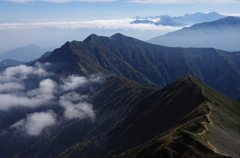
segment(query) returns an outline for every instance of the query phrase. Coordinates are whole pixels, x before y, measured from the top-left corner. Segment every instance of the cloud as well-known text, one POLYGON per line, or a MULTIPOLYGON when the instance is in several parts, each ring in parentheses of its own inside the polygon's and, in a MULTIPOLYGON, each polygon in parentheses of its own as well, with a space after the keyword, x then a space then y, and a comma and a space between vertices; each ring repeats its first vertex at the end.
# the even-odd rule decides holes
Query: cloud
POLYGON ((230 16, 240 16, 240 13, 220 13, 221 15, 230 16))
MULTIPOLYGON (((91 118, 93 121, 95 118, 95 113, 93 107, 93 105, 86 102, 89 96, 80 94, 79 88, 81 88, 89 86, 90 90, 97 83, 103 82, 105 78, 100 74, 91 75, 87 77, 72 75, 65 78, 61 78, 61 84, 57 84, 56 82, 49 78, 48 77, 53 74, 46 71, 46 70, 51 64, 48 63, 44 64, 37 63, 33 66, 22 65, 8 68, 0 74, 0 111, 6 111, 12 108, 21 106, 27 108, 34 108, 49 105, 53 105, 60 106, 64 108, 64 117, 69 120, 74 119, 78 119, 91 118)), ((37 112, 27 115, 27 118, 20 120, 14 124, 10 127, 27 133, 32 136, 38 136, 44 128, 51 126, 56 124, 56 114, 52 111, 48 111, 46 112, 37 112)))
POLYGON ((43 64, 37 63, 33 66, 29 66, 23 65, 11 67, 7 68, 4 72, 0 74, 0 82, 6 82, 13 81, 18 82, 16 81, 21 81, 27 78, 31 75, 33 75, 39 77, 44 77, 49 76, 52 74, 47 72, 43 69, 50 65, 49 63, 43 64))
POLYGON ((27 115, 27 118, 21 120, 12 125, 10 128, 14 128, 20 131, 26 132, 28 134, 32 136, 36 136, 40 135, 43 129, 47 127, 55 125, 57 121, 56 116, 56 114, 51 110, 50 110, 46 112, 37 112, 27 115))
POLYGON ((240 3, 239 1, 235 0, 129 0, 129 2, 136 3, 153 4, 227 4, 236 3, 240 3))
POLYGON ((0 92, 10 92, 18 90, 24 89, 24 86, 22 84, 10 82, 11 83, 0 84, 0 92))
POLYGON ((28 93, 19 92, 3 94, 0 94, 0 98, 1 102, 0 110, 5 110, 5 111, 13 107, 21 106, 29 108, 36 108, 36 107, 50 104, 51 102, 55 97, 53 91, 54 93, 54 89, 55 83, 50 79, 45 79, 39 83, 39 88, 26 92, 28 93))
POLYGON ((78 102, 87 98, 89 96, 83 95, 85 96, 80 96, 80 95, 74 92, 70 92, 60 97, 60 101, 59 102, 61 106, 65 108, 64 116, 68 119, 82 119, 88 117, 90 117, 93 121, 95 118, 95 114, 93 109, 93 105, 85 102, 75 103, 73 102, 78 102))
POLYGON ((63 85, 60 86, 60 88, 63 92, 64 91, 74 90, 79 87, 85 86, 88 81, 87 81, 86 77, 77 76, 75 75, 70 75, 72 76, 68 76, 67 78, 62 79, 63 85))
POLYGON ((52 29, 89 29, 116 30, 120 29, 127 30, 132 30, 130 29, 137 30, 167 30, 172 31, 177 30, 183 28, 181 27, 164 26, 160 25, 157 26, 153 24, 131 24, 132 20, 133 21, 137 19, 126 18, 124 19, 107 19, 87 20, 64 21, 60 21, 48 22, 49 21, 44 22, 16 23, 4 23, 0 24, 0 30, 22 29, 47 29, 45 28, 52 29))
POLYGON ((90 3, 95 2, 111 2, 116 0, 2 0, 4 1, 8 1, 18 3, 25 3, 30 2, 41 1, 45 2, 60 3, 75 2, 92 2, 90 3))

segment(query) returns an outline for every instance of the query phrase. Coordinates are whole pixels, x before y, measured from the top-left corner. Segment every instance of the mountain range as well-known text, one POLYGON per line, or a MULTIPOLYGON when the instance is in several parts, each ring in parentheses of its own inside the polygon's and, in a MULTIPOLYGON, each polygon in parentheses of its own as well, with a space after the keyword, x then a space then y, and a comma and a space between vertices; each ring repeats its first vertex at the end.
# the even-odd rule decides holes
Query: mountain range
POLYGON ((215 12, 206 13, 198 12, 197 13, 191 14, 185 14, 184 16, 172 17, 171 17, 167 15, 163 15, 152 17, 136 17, 135 16, 136 20, 130 23, 132 24, 136 24, 140 23, 151 24, 167 26, 183 26, 192 25, 197 23, 208 22, 214 21, 225 17, 224 15, 221 15, 215 12))
POLYGON ((20 61, 7 59, 1 62, 0 63, 0 68, 8 67, 13 66, 15 66, 23 64, 23 62, 18 62, 20 61))
MULTIPOLYGON (((43 72, 44 66, 50 66, 50 78, 56 82, 54 86, 60 86, 55 100, 50 104, 45 104, 39 107, 23 106, 15 106, 7 110, 0 110, 0 156, 7 158, 33 158, 51 157, 58 158, 75 158, 79 157, 86 158, 92 157, 97 158, 119 158, 123 157, 130 158, 167 157, 171 158, 184 157, 216 158, 239 157, 240 135, 240 101, 229 97, 240 98, 239 80, 240 76, 240 52, 230 52, 209 48, 174 48, 156 45, 152 44, 119 34, 108 37, 99 36, 92 34, 83 41, 77 41, 67 42, 61 47, 22 68, 37 65, 40 69, 36 74, 43 72), (11 125, 14 124, 19 131, 23 130, 19 124, 25 125, 34 114, 42 114, 41 112, 51 113, 59 122, 47 127, 38 135, 31 135, 15 132, 11 125), (91 104, 95 115, 82 118, 73 117, 74 112, 70 116, 65 115, 68 108, 55 103, 59 99, 72 99, 74 102, 77 96, 80 101, 77 102, 82 106, 91 104), (69 96, 61 96, 68 80, 62 80, 69 75, 73 77, 77 75, 84 76, 86 83, 69 96), (101 82, 91 83, 92 76, 100 73, 101 82), (26 118, 27 121, 18 121, 26 118), (69 116, 74 118, 69 120, 69 116)), ((34 74, 28 79, 23 75, 24 82, 31 85, 35 83, 34 74)), ((30 96, 33 101, 33 95, 39 92, 34 89, 23 93, 30 96)), ((51 85, 48 78, 44 85, 42 82, 39 86, 46 85, 46 90, 51 85)), ((88 108, 78 109, 92 111, 88 108)), ((37 130, 30 128, 32 133, 37 130)), ((41 117, 41 123, 46 119, 41 117)), ((38 94, 37 99, 43 96, 38 94)), ((75 85, 68 84, 70 88, 75 85)), ((44 94, 49 92, 44 89, 44 94)), ((29 103, 34 105, 34 101, 29 103)), ((5 103, 0 101, 0 105, 5 103)))
POLYGON ((7 52, 0 55, 0 61, 2 61, 7 59, 16 60, 22 62, 28 62, 36 59, 41 57, 45 52, 54 50, 54 47, 41 48, 33 44, 32 44, 27 47, 20 47, 13 50, 7 52))
POLYGON ((183 29, 168 33, 167 34, 162 36, 158 36, 149 40, 148 41, 148 42, 161 45, 175 47, 211 47, 224 50, 231 51, 236 51, 240 50, 240 46, 238 43, 240 35, 240 30, 239 32, 240 24, 240 18, 236 17, 226 17, 215 21, 196 24, 190 27, 184 27, 183 29))
POLYGON ((240 88, 235 85, 240 85, 239 52, 228 52, 210 48, 174 48, 150 44, 121 34, 116 34, 110 37, 99 36, 92 34, 82 42, 74 41, 65 43, 61 48, 54 50, 48 57, 37 60, 42 63, 48 62, 51 63, 64 63, 68 65, 63 69, 59 70, 59 73, 66 74, 64 75, 75 73, 86 76, 87 75, 97 73, 122 75, 130 79, 135 80, 147 86, 162 88, 171 83, 186 76, 190 75, 195 77, 206 83, 216 89, 234 98, 240 98, 240 88))

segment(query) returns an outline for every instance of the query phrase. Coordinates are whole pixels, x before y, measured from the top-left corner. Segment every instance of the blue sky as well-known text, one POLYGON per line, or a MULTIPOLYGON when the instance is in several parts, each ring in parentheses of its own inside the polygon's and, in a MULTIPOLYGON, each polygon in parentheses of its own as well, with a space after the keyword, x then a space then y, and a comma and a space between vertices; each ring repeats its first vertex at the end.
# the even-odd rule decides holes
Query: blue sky
POLYGON ((137 16, 147 17, 148 16, 166 15, 175 16, 181 16, 187 13, 192 14, 198 12, 210 12, 214 11, 221 14, 232 15, 240 15, 240 1, 232 0, 148 0, 77 0, 73 1, 69 0, 43 0, 39 1, 31 0, 0 0, 0 44, 0 51, 12 49, 13 47, 26 46, 33 43, 42 47, 51 46, 60 46, 65 40, 82 40, 92 33, 108 36, 115 33, 120 32, 124 34, 145 40, 149 39, 155 36, 164 34, 168 32, 176 30, 181 28, 157 27, 152 26, 140 26, 133 27, 128 24, 130 18, 137 16))
MULTIPOLYGON (((174 4, 176 3, 169 4, 157 3, 157 0, 154 3, 149 0, 149 3, 135 3, 127 1, 120 0, 109 2, 75 2, 77 1, 62 3, 58 3, 42 1, 27 2, 21 3, 17 3, 9 1, 4 1, 0 0, 0 19, 67 19, 74 18, 72 19, 81 18, 110 18, 123 17, 146 16, 151 16, 162 15, 166 14, 171 16, 175 16, 184 15, 185 13, 206 12, 210 12, 215 11, 219 13, 236 14, 240 14, 240 4, 233 1, 217 1, 213 3, 215 1, 208 1, 206 5, 206 3, 200 3, 196 1, 196 3, 182 4, 174 4)), ((20 2, 28 0, 12 0, 20 2)), ((58 2, 58 0, 48 0, 58 2)), ((182 1, 186 3, 186 1, 182 1)))

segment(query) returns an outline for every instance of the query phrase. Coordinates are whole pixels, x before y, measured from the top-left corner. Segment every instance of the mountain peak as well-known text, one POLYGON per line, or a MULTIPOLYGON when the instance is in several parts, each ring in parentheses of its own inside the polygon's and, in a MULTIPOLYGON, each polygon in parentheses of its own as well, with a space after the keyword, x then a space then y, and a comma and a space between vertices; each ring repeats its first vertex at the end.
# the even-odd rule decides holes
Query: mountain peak
POLYGON ((120 33, 117 33, 113 35, 109 38, 121 37, 124 36, 124 35, 120 33))
POLYGON ((94 38, 99 37, 95 34, 92 34, 88 36, 83 42, 89 42, 93 40, 94 38))

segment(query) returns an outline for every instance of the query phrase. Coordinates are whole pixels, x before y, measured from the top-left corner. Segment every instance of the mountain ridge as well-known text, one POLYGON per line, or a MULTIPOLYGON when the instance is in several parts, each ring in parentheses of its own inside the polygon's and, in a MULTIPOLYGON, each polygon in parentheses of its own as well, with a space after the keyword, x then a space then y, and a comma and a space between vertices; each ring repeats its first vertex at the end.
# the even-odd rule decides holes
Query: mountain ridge
POLYGON ((143 84, 148 86, 161 88, 185 76, 191 75, 203 81, 217 89, 231 96, 231 97, 240 98, 240 91, 237 85, 240 85, 238 78, 240 78, 239 52, 231 52, 223 51, 211 48, 174 48, 150 44, 133 38, 122 35, 118 33, 110 37, 98 36, 93 34, 88 37, 82 42, 75 41, 69 42, 52 52, 48 57, 37 60, 39 62, 43 63, 48 62, 53 63, 60 62, 68 64, 67 68, 59 70, 59 71, 65 74, 77 73, 81 75, 89 75, 95 73, 101 72, 106 75, 116 74, 117 75, 122 75, 130 79, 135 80, 143 84), (230 85, 225 82, 227 80, 231 83, 230 85))
POLYGON ((78 143, 61 154, 57 156, 58 158, 77 157, 81 155, 83 157, 105 157, 106 154, 108 158, 125 157, 190 157, 194 156, 201 157, 232 157, 230 156, 238 157, 239 152, 237 149, 240 143, 238 139, 240 135, 228 127, 226 123, 218 124, 222 121, 230 123, 232 127, 238 129, 237 124, 232 118, 239 118, 239 114, 234 114, 235 110, 233 109, 229 110, 228 106, 239 109, 240 105, 237 101, 232 99, 209 87, 193 77, 187 77, 175 82, 145 98, 134 107, 132 108, 127 117, 118 123, 112 130, 107 133, 94 138, 90 141, 83 143, 78 143), (161 132, 158 129, 170 124, 173 120, 170 119, 177 116, 174 112, 183 112, 179 109, 186 109, 185 113, 180 114, 177 120, 181 122, 174 125, 173 124, 161 132), (165 114, 167 115, 162 115, 162 113, 167 111, 168 108, 172 110, 171 106, 179 108, 165 114), (222 143, 227 144, 233 142, 238 144, 222 147, 220 147, 222 143), (219 134, 224 131, 227 131, 223 135, 231 140, 224 139, 219 134), (225 103, 218 100, 219 95, 226 99, 225 103), (93 144, 101 140, 101 145, 97 147, 93 144), (225 114, 229 115, 231 111, 231 118, 227 118, 225 114), (174 100, 178 101, 178 104, 174 103, 174 100), (164 118, 168 118, 171 120, 170 122, 164 118), (96 153, 88 153, 93 150, 96 153), (166 122, 164 126, 162 119, 166 122), (221 121, 220 121, 215 118, 221 118, 221 121), (148 123, 150 118, 151 120, 151 124, 148 123), (149 140, 146 144, 144 140, 149 140), (228 137, 232 134, 233 138, 228 137), (159 126, 157 122, 162 123, 159 126), (196 97, 191 98, 191 95, 196 97), (197 102, 196 98, 200 99, 197 102), (188 105, 188 108, 183 107, 188 105), (158 115, 153 114, 158 112, 158 115), (161 96, 160 98, 154 96, 161 96), (160 135, 156 136, 158 132, 160 135), (117 156, 110 156, 112 155, 119 155, 117 156))

